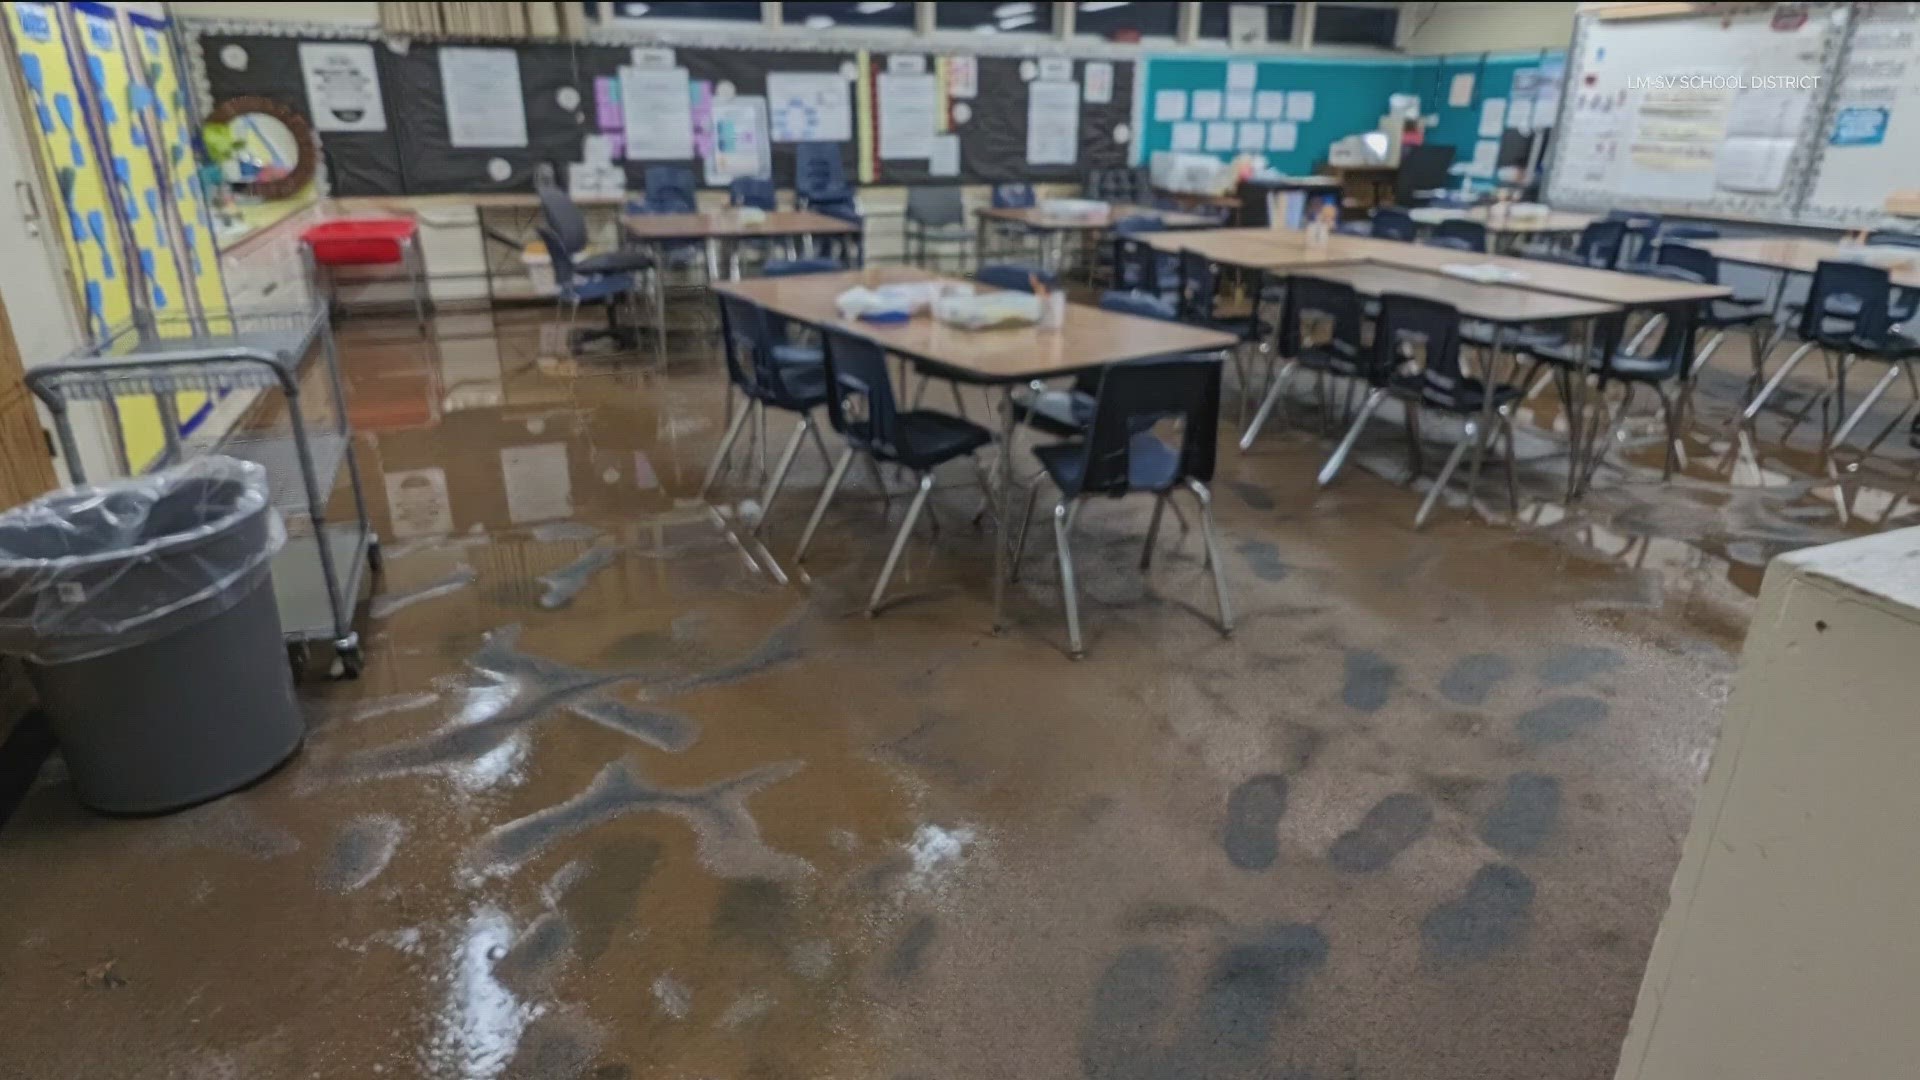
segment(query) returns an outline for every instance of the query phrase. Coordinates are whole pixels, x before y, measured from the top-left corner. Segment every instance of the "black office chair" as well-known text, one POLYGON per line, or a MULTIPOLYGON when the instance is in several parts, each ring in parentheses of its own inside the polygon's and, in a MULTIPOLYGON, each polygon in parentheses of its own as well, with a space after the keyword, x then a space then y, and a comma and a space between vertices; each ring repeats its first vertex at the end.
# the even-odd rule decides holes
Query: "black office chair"
MULTIPOLYGON (((1233 618, 1210 508, 1211 498, 1207 485, 1214 473, 1220 390, 1220 363, 1211 357, 1178 357, 1111 365, 1100 381, 1092 420, 1083 439, 1035 448, 1034 454, 1060 494, 1053 518, 1072 658, 1084 657, 1070 536, 1083 505, 1095 495, 1116 499, 1135 492, 1152 493, 1156 500, 1141 561, 1142 569, 1149 568, 1162 512, 1174 491, 1186 487, 1199 505, 1206 558, 1213 574, 1222 635, 1232 635, 1233 618), (1167 444, 1153 429, 1166 422, 1178 422, 1184 430, 1178 447, 1167 444)), ((1014 557, 1014 574, 1018 574, 1039 485, 1030 488, 1014 557)))
POLYGON ((1485 253, 1488 248, 1488 230, 1482 222, 1462 218, 1442 220, 1434 229, 1429 241, 1433 246, 1450 247, 1457 249, 1485 253))
POLYGON ((822 363, 783 361, 777 357, 774 341, 761 308, 737 297, 721 294, 719 300, 724 354, 730 382, 748 401, 734 416, 704 478, 698 497, 703 501, 724 468, 750 416, 758 416, 763 427, 766 408, 794 413, 799 421, 759 497, 760 519, 750 524, 751 533, 758 534, 770 519, 772 508, 798 452, 803 437, 810 434, 824 461, 833 461, 818 431, 814 410, 827 401, 827 370, 822 363))
POLYGON ((564 189, 556 183, 549 168, 544 167, 536 173, 535 188, 545 222, 567 254, 575 271, 583 275, 646 271, 651 268, 651 260, 645 252, 631 249, 587 255, 590 240, 589 230, 583 214, 564 189))
POLYGON ((1375 238, 1408 242, 1412 242, 1417 238, 1418 226, 1406 210, 1392 207, 1383 207, 1372 211, 1370 235, 1375 238))
MULTIPOLYGON (((864 455, 876 464, 895 464, 914 472, 918 486, 865 609, 870 617, 878 613, 886 588, 919 516, 927 503, 938 466, 961 457, 970 457, 993 441, 991 431, 964 418, 927 409, 898 410, 884 350, 873 342, 830 328, 824 331, 830 421, 848 445, 835 465, 810 517, 795 553, 795 563, 803 561, 813 536, 856 454, 864 455)), ((985 486, 987 479, 976 458, 975 465, 985 486)))
POLYGON ((1286 279, 1275 352, 1284 362, 1240 439, 1240 450, 1248 451, 1276 407, 1284 401, 1289 382, 1295 372, 1304 368, 1320 377, 1322 410, 1330 415, 1330 398, 1326 391, 1327 378, 1359 378, 1364 372, 1364 301, 1349 285, 1300 274, 1286 279))
POLYGON ((536 233, 546 247, 555 278, 556 302, 566 309, 567 346, 570 351, 577 349, 585 342, 605 338, 617 349, 637 348, 636 328, 620 319, 621 301, 631 296, 637 284, 635 271, 614 269, 586 269, 584 264, 575 262, 562 237, 548 225, 536 226, 536 233), (606 323, 604 328, 576 330, 574 324, 581 306, 597 303, 605 307, 606 323))

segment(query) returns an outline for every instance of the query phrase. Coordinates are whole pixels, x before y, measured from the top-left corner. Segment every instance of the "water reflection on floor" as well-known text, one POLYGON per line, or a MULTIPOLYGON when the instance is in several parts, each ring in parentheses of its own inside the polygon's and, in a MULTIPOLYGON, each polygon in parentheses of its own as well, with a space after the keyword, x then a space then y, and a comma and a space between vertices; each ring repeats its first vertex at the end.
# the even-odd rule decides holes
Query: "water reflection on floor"
MULTIPOLYGON (((718 358, 689 341, 665 365, 542 358, 538 313, 442 315, 428 344, 397 323, 349 322, 341 333, 355 425, 389 565, 367 618, 365 677, 302 686, 313 731, 301 756, 253 790, 167 819, 105 821, 75 807, 56 759, 0 838, 0 1002, 31 1034, 0 1043, 0 1075, 572 1077, 792 1076, 1383 1077, 1588 1078, 1613 1068, 1762 567, 1777 552, 1915 519, 1907 450, 1863 466, 1842 525, 1823 466, 1764 421, 1755 458, 1720 434, 1742 377, 1713 371, 1681 476, 1660 482, 1658 433, 1637 422, 1582 506, 1563 509, 1564 443, 1544 433, 1522 439, 1519 526, 1507 524, 1502 476, 1415 534, 1397 424, 1382 422, 1331 490, 1312 484, 1326 445, 1306 410, 1221 462, 1216 499, 1239 630, 1220 638, 1197 539, 1169 526, 1151 574, 1136 569, 1148 505, 1094 504, 1076 543, 1090 658, 1071 663, 1044 544, 1012 594, 1013 630, 989 634, 991 539, 967 526, 979 494, 959 466, 895 579, 900 604, 875 621, 859 614, 903 502, 851 483, 795 585, 774 580, 826 470, 809 448, 757 541, 731 509, 750 489, 736 469, 714 511, 692 499, 724 421, 718 358)), ((1528 420, 1551 429, 1556 409, 1542 397, 1528 420)))

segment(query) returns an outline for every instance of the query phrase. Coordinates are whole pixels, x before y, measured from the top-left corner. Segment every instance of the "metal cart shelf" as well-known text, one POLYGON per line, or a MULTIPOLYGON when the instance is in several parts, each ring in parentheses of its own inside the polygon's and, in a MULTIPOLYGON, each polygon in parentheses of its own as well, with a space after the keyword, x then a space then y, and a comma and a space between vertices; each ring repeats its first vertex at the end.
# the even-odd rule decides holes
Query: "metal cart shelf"
POLYGON ((219 453, 259 463, 266 472, 272 501, 286 519, 288 540, 273 562, 273 584, 290 655, 300 669, 313 641, 331 641, 338 658, 336 673, 355 678, 363 661, 353 620, 363 582, 362 567, 379 572, 381 551, 370 524, 347 418, 343 385, 326 310, 317 306, 305 311, 251 313, 196 319, 151 320, 117 329, 63 361, 29 371, 26 383, 53 414, 58 438, 76 484, 86 480, 69 413, 75 402, 107 405, 135 395, 154 398, 166 446, 157 461, 128 471, 159 467, 202 453, 219 453), (228 430, 200 431, 180 422, 176 395, 195 392, 208 394, 208 415, 240 417, 228 430), (343 465, 351 488, 354 515, 347 521, 329 521, 327 512, 343 465))

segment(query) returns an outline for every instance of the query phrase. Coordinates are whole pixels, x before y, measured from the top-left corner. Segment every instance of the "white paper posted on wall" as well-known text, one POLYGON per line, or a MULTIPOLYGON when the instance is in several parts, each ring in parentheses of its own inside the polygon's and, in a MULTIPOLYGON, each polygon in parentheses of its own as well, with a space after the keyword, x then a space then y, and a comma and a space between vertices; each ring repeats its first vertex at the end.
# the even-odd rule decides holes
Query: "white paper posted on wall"
POLYGON ((1185 90, 1163 90, 1156 91, 1154 103, 1154 119, 1158 122, 1178 122, 1186 119, 1188 110, 1188 96, 1185 90))
POLYGON ((373 46, 365 43, 324 43, 304 42, 298 47, 303 79, 316 131, 384 132, 387 127, 373 46))
POLYGON ((659 69, 624 68, 620 71, 627 157, 631 160, 686 160, 695 157, 689 77, 685 68, 659 69))
POLYGON ((516 148, 528 145, 525 111, 517 52, 512 49, 487 49, 442 47, 438 54, 450 144, 462 148, 516 148))
POLYGON ((1070 165, 1076 163, 1079 138, 1079 88, 1077 83, 1036 81, 1028 84, 1029 103, 1027 133, 1027 164, 1032 165, 1070 165))
POLYGON ((853 134, 851 84, 837 72, 770 72, 766 78, 773 142, 840 142, 850 140, 853 134))
POLYGON ((877 79, 876 101, 879 132, 879 157, 884 160, 925 160, 931 157, 936 129, 937 79, 930 75, 904 75, 882 74, 877 79))

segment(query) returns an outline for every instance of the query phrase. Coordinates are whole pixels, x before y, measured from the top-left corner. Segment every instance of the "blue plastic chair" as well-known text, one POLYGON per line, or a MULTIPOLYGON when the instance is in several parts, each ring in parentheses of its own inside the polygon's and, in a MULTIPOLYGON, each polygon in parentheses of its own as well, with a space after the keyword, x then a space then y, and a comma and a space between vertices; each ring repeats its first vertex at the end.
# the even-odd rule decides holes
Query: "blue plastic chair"
POLYGON ((819 433, 813 411, 828 400, 826 367, 818 361, 808 363, 784 361, 776 356, 776 345, 762 309, 738 297, 719 294, 721 329, 730 385, 744 394, 748 404, 736 412, 704 478, 698 497, 703 500, 730 459, 732 449, 751 416, 758 416, 763 433, 766 408, 794 413, 800 419, 760 497, 760 519, 750 525, 753 535, 764 529, 804 436, 811 435, 825 462, 832 460, 819 433))
POLYGON ((1004 183, 994 185, 991 194, 993 208, 1001 209, 1020 209, 1031 208, 1036 205, 1036 198, 1032 185, 1025 183, 1004 183))
MULTIPOLYGON (((1051 390, 1038 383, 1013 392, 1010 404, 1016 421, 1059 439, 1082 435, 1091 421, 1102 371, 1095 369, 1078 374, 1068 390, 1051 390)), ((1099 300, 1098 307, 1105 311, 1170 322, 1178 321, 1177 311, 1169 301, 1141 292, 1107 291, 1099 300)))
MULTIPOLYGON (((970 457, 993 440, 989 430, 964 418, 932 410, 899 410, 891 383, 885 350, 875 343, 828 327, 824 332, 830 421, 846 442, 846 449, 836 462, 809 519, 793 558, 796 564, 802 562, 821 519, 836 494, 855 455, 863 455, 876 465, 895 464, 917 475, 917 489, 870 596, 866 611, 870 617, 878 613, 884 593, 909 537, 934 487, 936 467, 961 457, 970 457)), ((975 464, 984 485, 987 479, 976 458, 975 464)))
POLYGON ((1605 220, 1621 222, 1625 227, 1626 232, 1621 253, 1616 264, 1631 267, 1650 263, 1662 226, 1662 220, 1659 214, 1635 211, 1614 210, 1607 213, 1605 220))
POLYGON ((1049 290, 1057 288, 1057 276, 1039 267, 1020 263, 993 263, 980 266, 975 275, 975 281, 995 288, 1025 292, 1033 292, 1033 282, 1037 280, 1044 287, 1049 290))
POLYGON ((1372 227, 1370 235, 1376 238, 1408 242, 1412 242, 1416 239, 1418 230, 1417 224, 1405 210, 1390 207, 1374 209, 1371 220, 1372 227))
MULTIPOLYGON (((1354 379, 1364 375, 1364 343, 1365 305, 1358 293, 1346 284, 1305 275, 1288 277, 1278 330, 1278 355, 1286 359, 1243 433, 1239 446, 1243 452, 1249 449, 1284 396, 1293 374, 1303 369, 1324 377, 1354 379), (1325 329, 1327 336, 1309 338, 1309 330, 1325 329)), ((1329 405, 1323 394, 1322 406, 1329 405)))
POLYGON ((769 211, 777 210, 777 189, 770 179, 751 177, 741 177, 731 181, 729 187, 730 205, 737 207, 749 207, 769 211))
MULTIPOLYGON (((776 360, 784 364, 801 363, 820 364, 823 360, 822 350, 816 344, 805 344, 792 341, 794 324, 782 316, 767 311, 765 319, 774 344, 773 351, 776 360)), ((847 268, 832 259, 820 258, 802 258, 789 260, 773 260, 763 263, 760 269, 763 277, 784 277, 839 272, 847 268)))
MULTIPOLYGON (((1072 658, 1084 656, 1070 535, 1086 501, 1096 496, 1116 499, 1135 492, 1151 493, 1156 500, 1140 565, 1149 569, 1162 513, 1174 491, 1185 487, 1198 502, 1207 563, 1213 574, 1222 635, 1232 634, 1233 618, 1211 512, 1211 497, 1207 486, 1214 474, 1221 379, 1221 364, 1213 357, 1183 356, 1115 364, 1106 369, 1100 381, 1091 422, 1083 439, 1034 448, 1035 456, 1061 496, 1052 514, 1072 658), (1155 432, 1156 426, 1177 421, 1183 429, 1179 445, 1170 445, 1155 432)), ((1014 558, 1014 574, 1018 574, 1039 485, 1030 488, 1014 558)))
POLYGON ((1488 246, 1488 231, 1483 223, 1467 219, 1449 219, 1441 222, 1436 226, 1429 241, 1434 246, 1449 247, 1485 253, 1488 246), (1458 243, 1440 243, 1440 241, 1455 241, 1458 243))
POLYGON ((848 268, 834 259, 813 257, 788 260, 776 260, 765 263, 761 269, 762 276, 771 277, 783 277, 822 273, 842 272, 848 268))
POLYGON ((1178 257, 1155 250, 1139 238, 1142 234, 1165 231, 1164 221, 1157 217, 1140 215, 1124 218, 1114 223, 1111 233, 1110 259, 1113 265, 1114 289, 1144 291, 1157 296, 1176 295, 1179 288, 1178 257))
MULTIPOLYGON (((1711 335, 1695 356, 1683 378, 1686 389, 1682 392, 1689 398, 1697 373, 1718 349, 1732 329, 1743 328, 1748 332, 1750 368, 1756 381, 1763 376, 1762 356, 1763 326, 1770 314, 1766 298, 1743 298, 1737 295, 1730 299, 1706 301, 1697 308, 1696 315, 1699 325, 1711 331, 1711 335)), ((1683 280, 1710 285, 1719 285, 1719 260, 1705 249, 1667 240, 1657 248, 1653 269, 1684 274, 1683 280)))
POLYGON ((1680 223, 1666 225, 1661 234, 1661 242, 1706 239, 1718 239, 1722 234, 1718 228, 1708 225, 1680 223))

